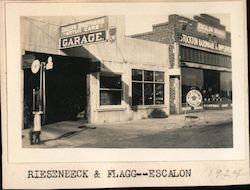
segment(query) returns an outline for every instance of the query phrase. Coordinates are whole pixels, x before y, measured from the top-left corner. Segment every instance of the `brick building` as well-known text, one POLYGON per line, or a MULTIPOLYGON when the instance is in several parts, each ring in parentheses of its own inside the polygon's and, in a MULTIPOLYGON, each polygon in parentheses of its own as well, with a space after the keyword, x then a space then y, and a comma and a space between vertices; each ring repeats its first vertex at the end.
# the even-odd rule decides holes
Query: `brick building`
MULTIPOLYGON (((170 113, 180 113, 186 109, 192 109, 187 106, 186 99, 187 92, 192 89, 197 89, 203 94, 203 106, 208 108, 227 107, 231 107, 232 99, 231 54, 231 34, 226 30, 225 26, 221 24, 219 19, 210 15, 204 14, 199 14, 201 15, 190 18, 178 15, 169 15, 168 22, 153 25, 153 31, 140 34, 132 35, 133 38, 141 39, 163 43, 169 45, 170 93, 170 113)), ((202 107, 198 107, 200 110, 202 107)))

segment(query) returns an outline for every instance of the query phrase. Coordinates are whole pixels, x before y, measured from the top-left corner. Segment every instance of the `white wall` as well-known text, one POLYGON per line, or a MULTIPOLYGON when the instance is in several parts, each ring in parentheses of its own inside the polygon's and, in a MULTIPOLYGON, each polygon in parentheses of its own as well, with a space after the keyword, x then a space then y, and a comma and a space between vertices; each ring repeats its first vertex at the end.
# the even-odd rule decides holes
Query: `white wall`
POLYGON ((21 18, 21 25, 22 26, 21 35, 22 51, 31 51, 51 54, 75 56, 87 57, 101 62, 101 70, 107 72, 121 73, 124 87, 124 98, 121 106, 100 106, 99 101, 99 73, 92 73, 87 76, 88 85, 89 89, 87 90, 88 96, 88 115, 89 113, 91 123, 98 123, 122 121, 136 119, 147 118, 153 108, 160 107, 169 115, 169 92, 168 49, 168 45, 138 39, 130 38, 125 36, 125 17, 121 16, 109 16, 108 18, 109 28, 116 27, 117 31, 116 36, 116 40, 112 42, 104 42, 89 44, 87 44, 81 47, 69 49, 63 51, 59 50, 59 28, 55 25, 51 25, 49 19, 45 19, 47 22, 43 22, 27 18, 21 18), (130 105, 132 93, 131 69, 142 69, 165 72, 165 104, 161 106, 142 106, 138 111, 132 111, 130 105))

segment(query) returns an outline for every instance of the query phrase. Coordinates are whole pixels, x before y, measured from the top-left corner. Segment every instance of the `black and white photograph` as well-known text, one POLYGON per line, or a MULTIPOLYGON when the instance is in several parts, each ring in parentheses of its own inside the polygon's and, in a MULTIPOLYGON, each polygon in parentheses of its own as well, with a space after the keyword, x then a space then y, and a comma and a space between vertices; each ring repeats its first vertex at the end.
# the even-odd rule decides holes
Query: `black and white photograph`
POLYGON ((22 138, 24 147, 44 147, 48 148, 71 147, 120 148, 233 148, 232 117, 232 83, 230 14, 210 14, 202 13, 194 15, 182 15, 176 14, 137 16, 139 17, 106 15, 81 17, 77 16, 61 17, 21 17, 21 35, 23 82, 23 107, 24 121, 22 138))
POLYGON ((246 0, 210 1, 173 1, 151 2, 121 1, 117 2, 55 1, 2 1, 1 5, 0 49, 1 73, 1 107, 3 154, 4 188, 17 189, 100 188, 188 186, 233 185, 249 183, 249 138, 247 40, 246 17, 246 0))

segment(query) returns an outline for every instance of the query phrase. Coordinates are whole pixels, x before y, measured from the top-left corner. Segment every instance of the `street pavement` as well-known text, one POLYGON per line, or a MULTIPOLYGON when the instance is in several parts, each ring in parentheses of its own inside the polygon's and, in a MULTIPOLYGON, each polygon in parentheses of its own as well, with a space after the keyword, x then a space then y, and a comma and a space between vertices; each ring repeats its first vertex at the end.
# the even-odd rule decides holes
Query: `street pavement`
POLYGON ((48 125, 42 126, 41 139, 42 143, 37 145, 30 145, 29 138, 29 133, 30 129, 26 129, 22 130, 23 148, 75 148, 79 147, 86 148, 226 148, 233 147, 232 120, 232 109, 225 109, 223 110, 207 110, 203 112, 175 115, 171 115, 167 118, 155 119, 148 119, 115 123, 105 124, 87 124, 81 121, 64 121, 48 125))

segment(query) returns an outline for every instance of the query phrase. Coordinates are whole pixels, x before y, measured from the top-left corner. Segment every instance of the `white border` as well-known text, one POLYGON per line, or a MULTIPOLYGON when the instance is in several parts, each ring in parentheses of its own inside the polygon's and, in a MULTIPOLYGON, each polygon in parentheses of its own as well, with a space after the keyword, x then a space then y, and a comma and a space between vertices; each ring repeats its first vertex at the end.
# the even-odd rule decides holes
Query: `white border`
POLYGON ((7 108, 8 112, 7 119, 7 127, 8 161, 17 163, 34 162, 73 162, 124 161, 179 161, 202 160, 240 160, 245 159, 246 155, 247 133, 246 135, 247 120, 246 103, 247 99, 246 62, 246 56, 243 25, 244 27, 244 7, 241 2, 233 1, 235 2, 210 2, 148 3, 111 3, 89 3, 85 4, 75 3, 24 3, 20 4, 16 3, 10 3, 6 5, 7 65, 7 108), (178 14, 220 13, 231 14, 231 20, 232 48, 233 94, 233 134, 234 148, 224 149, 94 149, 87 148, 29 149, 22 148, 21 130, 22 128, 22 96, 20 93, 22 84, 21 67, 20 32, 20 16, 56 16, 87 15, 96 15, 97 12, 100 15, 122 15, 126 14, 135 15, 178 14))

